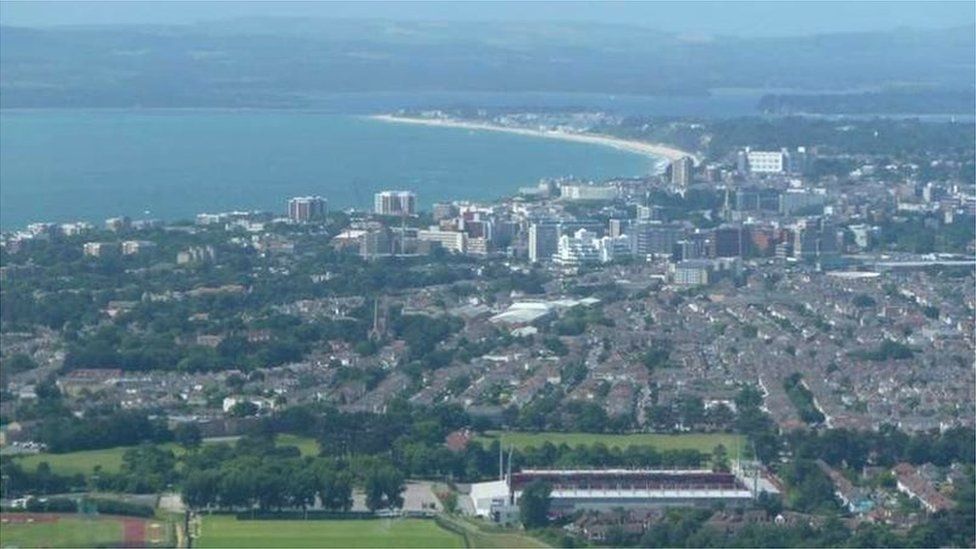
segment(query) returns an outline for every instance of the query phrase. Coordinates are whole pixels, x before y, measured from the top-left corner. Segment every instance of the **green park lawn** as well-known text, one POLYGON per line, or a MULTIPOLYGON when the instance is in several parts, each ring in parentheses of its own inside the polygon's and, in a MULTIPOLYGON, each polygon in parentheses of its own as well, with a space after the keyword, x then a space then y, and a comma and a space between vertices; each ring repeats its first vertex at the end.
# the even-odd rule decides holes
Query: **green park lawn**
MULTIPOLYGON (((14 458, 27 470, 34 470, 40 462, 47 462, 55 473, 66 475, 81 474, 91 474, 96 465, 100 465, 104 472, 118 472, 122 463, 122 456, 130 447, 116 447, 107 449, 79 451, 60 454, 44 453, 26 455, 14 458)), ((275 441, 279 446, 286 445, 297 446, 303 456, 313 456, 318 455, 318 444, 314 439, 289 435, 279 435, 275 441)), ((159 446, 172 450, 177 457, 186 452, 182 447, 174 443, 167 443, 159 446)), ((222 441, 218 440, 204 440, 204 445, 222 441)), ((233 444, 233 440, 227 440, 228 443, 233 444)))
POLYGON ((116 546, 123 542, 123 527, 119 520, 111 518, 76 518, 63 516, 54 522, 14 523, 2 523, 0 539, 0 547, 83 547, 116 546))
POLYGON ((709 454, 719 444, 724 445, 731 457, 738 446, 745 455, 746 450, 745 439, 740 435, 724 433, 656 434, 652 433, 624 434, 571 433, 555 432, 511 432, 489 431, 486 435, 476 438, 486 445, 495 440, 500 440, 504 447, 512 445, 519 449, 531 447, 540 447, 547 441, 557 446, 564 443, 572 447, 579 445, 591 445, 599 442, 609 447, 625 448, 629 446, 652 446, 660 451, 667 450, 693 449, 709 454))
POLYGON ((206 516, 203 520, 199 539, 194 540, 194 547, 237 547, 241 548, 262 547, 270 548, 283 547, 347 547, 351 548, 404 547, 458 548, 465 546, 460 536, 442 529, 432 520, 418 519, 330 520, 249 520, 239 521, 231 516, 206 516))

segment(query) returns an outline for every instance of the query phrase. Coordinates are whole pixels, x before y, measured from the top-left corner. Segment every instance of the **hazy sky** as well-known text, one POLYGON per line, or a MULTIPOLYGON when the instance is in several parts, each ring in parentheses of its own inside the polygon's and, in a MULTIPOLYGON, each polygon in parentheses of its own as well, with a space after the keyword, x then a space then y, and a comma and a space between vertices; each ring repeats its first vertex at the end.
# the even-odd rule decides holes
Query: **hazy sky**
POLYGON ((636 24, 668 31, 747 35, 789 35, 840 31, 885 30, 901 27, 934 28, 973 24, 976 20, 976 2, 688 2, 430 2, 383 1, 363 2, 225 1, 38 1, 0 0, 0 23, 28 26, 149 23, 176 24, 219 19, 261 16, 308 17, 365 17, 398 19, 493 20, 554 20, 636 24))

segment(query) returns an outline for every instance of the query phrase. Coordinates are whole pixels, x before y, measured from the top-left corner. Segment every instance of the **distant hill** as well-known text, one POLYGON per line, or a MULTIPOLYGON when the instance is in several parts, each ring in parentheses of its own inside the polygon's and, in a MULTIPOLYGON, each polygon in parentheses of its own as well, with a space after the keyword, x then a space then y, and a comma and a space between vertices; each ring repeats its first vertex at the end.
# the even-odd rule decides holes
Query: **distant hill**
POLYGON ((936 89, 886 90, 877 92, 822 94, 769 94, 762 97, 758 105, 759 110, 766 113, 784 114, 801 113, 863 115, 912 114, 919 115, 942 114, 957 114, 972 115, 976 104, 976 89, 971 87, 967 89, 936 89))
POLYGON ((811 90, 873 89, 894 84, 916 84, 950 89, 971 87, 976 73, 976 26, 934 31, 832 34, 787 38, 684 37, 638 27, 573 23, 518 23, 394 22, 378 20, 244 19, 183 26, 58 27, 39 29, 0 26, 0 107, 159 107, 314 106, 318 94, 371 91, 523 91, 623 93, 653 95, 702 94, 715 87, 788 88, 811 90))

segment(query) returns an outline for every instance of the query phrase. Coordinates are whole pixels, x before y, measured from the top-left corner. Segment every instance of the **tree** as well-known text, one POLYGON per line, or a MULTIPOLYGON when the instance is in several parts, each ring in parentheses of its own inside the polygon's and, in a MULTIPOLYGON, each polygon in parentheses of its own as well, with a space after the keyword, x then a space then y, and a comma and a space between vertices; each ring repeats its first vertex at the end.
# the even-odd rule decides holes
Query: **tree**
POLYGON ((220 481, 218 472, 207 470, 199 470, 189 473, 183 481, 182 486, 182 500, 192 509, 197 509, 204 508, 216 503, 220 481))
POLYGON ((16 353, 9 360, 4 361, 3 365, 5 370, 10 373, 18 373, 30 370, 38 367, 38 364, 29 356, 23 353, 16 353))
POLYGON ((384 508, 397 508, 402 507, 403 503, 402 493, 405 487, 403 475, 390 465, 379 465, 371 469, 366 476, 364 487, 367 507, 372 511, 384 508))
POLYGON ((352 477, 347 473, 328 470, 320 474, 319 489, 319 495, 325 508, 334 511, 348 511, 352 506, 352 477))
POLYGON ((450 491, 443 495, 442 501, 445 512, 449 514, 455 514, 458 510, 458 498, 457 493, 453 491, 450 491))
POLYGON ((198 425, 194 423, 180 423, 174 430, 174 440, 186 449, 194 449, 199 447, 202 442, 202 436, 201 431, 198 425))
POLYGON ((266 510, 274 508, 279 509, 288 502, 288 478, 283 474, 278 464, 266 462, 256 472, 252 472, 256 498, 260 510, 266 510))
POLYGON ((233 417, 247 417, 256 415, 259 411, 258 405, 250 401, 241 401, 236 403, 229 409, 229 415, 233 417))
POLYGON ((244 507, 249 507, 253 504, 254 485, 252 472, 241 467, 237 467, 225 473, 221 478, 218 490, 220 504, 225 507, 233 508, 244 507))
POLYGON ((713 449, 711 458, 713 470, 719 472, 725 472, 729 471, 729 462, 727 450, 723 444, 718 444, 713 449))
POLYGON ((315 473, 309 468, 299 463, 295 465, 290 472, 286 488, 286 497, 288 504, 294 507, 299 507, 304 511, 310 506, 314 504, 317 490, 317 481, 315 473))
POLYGON ((832 482, 814 461, 806 459, 796 459, 783 469, 781 476, 786 483, 788 489, 787 502, 791 508, 799 511, 808 512, 819 510, 833 510, 837 508, 832 482))
POLYGON ((548 523, 548 516, 551 503, 551 488, 549 484, 538 480, 526 486, 519 500, 519 513, 520 519, 526 529, 539 528, 546 526, 548 523))

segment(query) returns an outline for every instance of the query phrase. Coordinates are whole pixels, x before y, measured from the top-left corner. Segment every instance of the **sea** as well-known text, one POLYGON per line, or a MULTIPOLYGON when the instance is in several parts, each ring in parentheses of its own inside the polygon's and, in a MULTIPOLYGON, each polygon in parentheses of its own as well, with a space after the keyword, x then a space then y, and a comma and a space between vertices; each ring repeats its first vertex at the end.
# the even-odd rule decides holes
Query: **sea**
POLYGON ((515 193, 519 187, 536 184, 541 178, 569 176, 595 180, 648 174, 660 169, 661 159, 596 145, 485 131, 388 123, 361 116, 314 111, 260 110, 66 110, 0 110, 0 228, 13 231, 33 222, 101 221, 109 217, 126 215, 134 219, 151 218, 173 221, 193 218, 197 213, 256 209, 283 213, 289 196, 320 195, 328 200, 330 209, 370 208, 373 193, 385 189, 408 189, 416 192, 421 206, 453 199, 494 200, 515 193))

